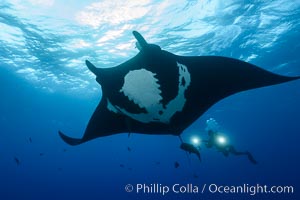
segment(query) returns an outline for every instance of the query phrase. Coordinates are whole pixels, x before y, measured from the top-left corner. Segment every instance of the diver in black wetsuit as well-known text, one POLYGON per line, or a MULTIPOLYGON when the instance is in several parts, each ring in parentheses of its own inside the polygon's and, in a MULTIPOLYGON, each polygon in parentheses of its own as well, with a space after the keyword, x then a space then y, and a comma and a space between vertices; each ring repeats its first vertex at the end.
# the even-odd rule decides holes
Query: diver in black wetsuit
POLYGON ((201 162, 200 148, 198 148, 192 144, 182 142, 181 146, 180 147, 180 148, 190 154, 192 153, 196 155, 200 161, 201 162))
POLYGON ((224 137, 223 137, 215 131, 211 130, 208 130, 208 136, 209 136, 208 140, 204 141, 206 142, 206 147, 209 148, 216 147, 217 150, 223 153, 226 157, 230 155, 228 154, 232 154, 237 156, 244 155, 248 157, 249 161, 253 163, 253 164, 257 164, 257 162, 254 158, 251 153, 247 151, 241 152, 236 150, 232 145, 228 144, 226 144, 226 141, 224 137))

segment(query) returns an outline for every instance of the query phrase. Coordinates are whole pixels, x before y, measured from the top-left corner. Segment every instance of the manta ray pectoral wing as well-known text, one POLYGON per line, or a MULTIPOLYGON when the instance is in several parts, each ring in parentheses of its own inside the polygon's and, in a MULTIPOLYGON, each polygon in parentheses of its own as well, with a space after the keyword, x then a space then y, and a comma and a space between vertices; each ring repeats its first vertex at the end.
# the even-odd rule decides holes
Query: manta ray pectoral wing
POLYGON ((88 124, 84 134, 82 138, 80 139, 67 136, 60 131, 59 132, 60 137, 68 144, 71 145, 78 145, 96 138, 101 137, 107 136, 120 133, 128 132, 128 127, 126 123, 126 119, 124 115, 121 115, 112 111, 107 108, 107 101, 105 95, 100 102, 100 103, 94 112, 88 124))
POLYGON ((74 138, 70 137, 66 135, 60 131, 58 131, 59 134, 62 139, 68 144, 73 146, 78 145, 82 143, 82 139, 74 138))

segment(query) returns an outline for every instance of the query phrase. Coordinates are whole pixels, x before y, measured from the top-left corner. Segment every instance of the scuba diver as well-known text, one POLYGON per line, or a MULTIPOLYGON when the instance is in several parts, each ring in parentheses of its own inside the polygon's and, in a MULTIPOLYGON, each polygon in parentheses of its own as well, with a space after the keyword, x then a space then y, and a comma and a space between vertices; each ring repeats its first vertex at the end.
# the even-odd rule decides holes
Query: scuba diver
POLYGON ((188 156, 189 163, 191 163, 190 159, 189 154, 195 154, 198 158, 201 163, 202 159, 201 161, 200 149, 200 146, 184 142, 182 138, 181 137, 180 135, 179 138, 181 142, 180 149, 181 149, 186 152, 187 158, 188 156))
POLYGON ((196 155, 200 161, 201 163, 200 149, 196 147, 192 144, 186 143, 183 142, 180 147, 180 148, 190 154, 192 153, 196 155))
POLYGON ((223 155, 227 157, 230 154, 238 156, 244 155, 248 157, 249 161, 254 164, 257 164, 257 162, 254 158, 251 153, 247 151, 241 152, 236 150, 233 145, 231 145, 226 142, 226 138, 221 135, 218 131, 218 125, 216 121, 212 118, 210 118, 206 123, 207 125, 206 130, 208 133, 209 139, 204 141, 207 148, 210 148, 215 147, 218 151, 223 153, 223 155))
MULTIPOLYGON (((247 156, 250 162, 254 164, 257 164, 257 162, 249 151, 237 151, 233 145, 229 144, 226 140, 226 139, 219 131, 219 126, 217 122, 212 118, 211 118, 205 122, 207 126, 205 130, 207 131, 208 135, 208 139, 206 140, 202 140, 202 141, 205 145, 208 148, 212 148, 214 147, 226 157, 228 157, 230 154, 238 156, 247 156)), ((180 141, 181 139, 181 144, 180 148, 186 152, 190 154, 192 153, 196 155, 199 159, 201 163, 200 148, 200 143, 199 145, 200 139, 198 138, 193 138, 192 144, 184 142, 180 136, 179 137, 180 141)))

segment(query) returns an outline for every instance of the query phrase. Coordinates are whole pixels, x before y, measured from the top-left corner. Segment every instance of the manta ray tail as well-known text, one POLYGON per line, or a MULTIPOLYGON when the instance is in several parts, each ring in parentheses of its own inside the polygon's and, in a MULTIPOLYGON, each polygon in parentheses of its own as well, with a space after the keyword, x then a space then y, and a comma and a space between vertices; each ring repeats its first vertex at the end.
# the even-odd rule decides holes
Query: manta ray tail
POLYGON ((73 146, 78 145, 82 143, 82 140, 77 138, 72 138, 68 136, 67 136, 60 131, 58 131, 59 134, 62 139, 68 144, 73 146))

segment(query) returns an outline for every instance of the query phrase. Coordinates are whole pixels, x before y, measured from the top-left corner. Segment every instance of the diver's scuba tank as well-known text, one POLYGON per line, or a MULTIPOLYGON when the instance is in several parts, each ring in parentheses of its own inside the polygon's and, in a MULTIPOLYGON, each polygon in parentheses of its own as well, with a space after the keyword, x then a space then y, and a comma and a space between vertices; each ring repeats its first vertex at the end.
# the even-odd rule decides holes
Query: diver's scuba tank
POLYGON ((208 132, 209 131, 218 132, 219 128, 219 126, 217 122, 214 118, 209 118, 211 119, 206 120, 206 129, 204 129, 208 132))

